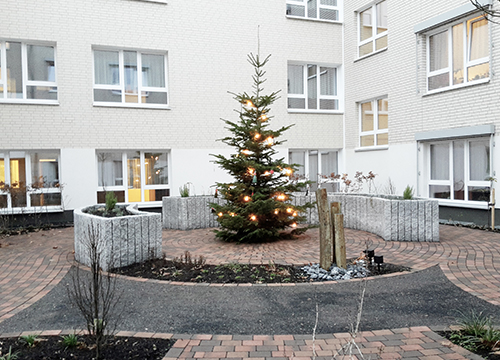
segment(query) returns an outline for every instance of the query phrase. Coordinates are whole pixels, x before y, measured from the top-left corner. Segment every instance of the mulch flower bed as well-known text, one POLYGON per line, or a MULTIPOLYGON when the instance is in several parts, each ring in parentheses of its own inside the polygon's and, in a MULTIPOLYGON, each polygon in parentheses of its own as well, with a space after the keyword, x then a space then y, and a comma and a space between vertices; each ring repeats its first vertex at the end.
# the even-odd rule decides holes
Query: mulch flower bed
MULTIPOLYGON (((78 345, 74 347, 64 347, 61 336, 51 336, 41 337, 36 337, 33 346, 29 346, 22 338, 12 338, 0 339, 0 359, 8 354, 9 350, 18 357, 12 357, 12 359, 35 360, 91 360, 95 359, 95 350, 90 339, 85 336, 78 336, 78 345)), ((125 337, 108 337, 106 343, 101 349, 100 359, 113 360, 137 359, 144 360, 161 360, 172 346, 175 340, 125 337)))
POLYGON ((500 350, 497 348, 494 350, 489 349, 488 347, 476 346, 470 346, 470 344, 467 344, 467 335, 461 338, 457 338, 456 334, 460 332, 454 331, 439 331, 438 334, 455 344, 461 346, 485 359, 490 360, 500 360, 500 350), (464 344, 464 340, 466 341, 464 344))
MULTIPOLYGON (((172 260, 168 260, 164 258, 151 260, 141 263, 133 264, 129 266, 110 270, 115 273, 135 277, 184 282, 211 283, 251 283, 255 284, 270 283, 303 283, 313 281, 301 270, 300 266, 279 265, 274 263, 255 265, 257 264, 245 264, 233 263, 218 265, 207 265, 203 257, 192 258, 188 251, 183 257, 172 260)), ((407 267, 387 263, 380 266, 380 272, 376 265, 368 265, 370 271, 369 276, 373 276, 397 272, 410 271, 411 269, 407 267)))

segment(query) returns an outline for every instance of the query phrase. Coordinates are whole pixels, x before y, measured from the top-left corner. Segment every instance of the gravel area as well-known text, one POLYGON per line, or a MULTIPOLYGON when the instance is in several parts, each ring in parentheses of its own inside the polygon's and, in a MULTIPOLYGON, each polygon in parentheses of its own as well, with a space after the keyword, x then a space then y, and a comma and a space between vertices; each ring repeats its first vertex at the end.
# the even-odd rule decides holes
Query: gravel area
MULTIPOLYGON (((458 288, 447 279, 437 265, 425 270, 386 278, 371 279, 366 281, 349 281, 328 285, 311 285, 307 284, 287 287, 258 286, 240 287, 179 286, 157 283, 132 281, 122 278, 118 279, 118 288, 123 291, 121 302, 125 309, 118 330, 197 334, 204 333, 217 334, 310 334, 314 326, 316 303, 319 308, 319 320, 317 333, 330 333, 347 331, 355 318, 362 285, 366 283, 366 294, 360 330, 390 329, 412 326, 433 326, 454 324, 459 311, 466 312, 472 309, 493 316, 494 323, 500 323, 500 307, 488 303, 458 288)), ((0 333, 19 331, 82 328, 84 324, 79 314, 67 299, 66 286, 70 281, 70 273, 47 295, 33 305, 0 324, 0 333)))

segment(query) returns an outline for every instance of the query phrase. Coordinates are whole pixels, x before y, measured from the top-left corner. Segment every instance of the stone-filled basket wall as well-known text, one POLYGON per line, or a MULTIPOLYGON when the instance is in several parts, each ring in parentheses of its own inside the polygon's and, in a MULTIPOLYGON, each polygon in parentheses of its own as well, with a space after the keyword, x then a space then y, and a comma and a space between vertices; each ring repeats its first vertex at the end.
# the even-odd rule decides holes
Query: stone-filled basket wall
MULTIPOLYGON (((399 241, 439 241, 439 208, 437 200, 425 199, 404 200, 400 197, 388 195, 354 194, 341 193, 328 193, 328 202, 341 202, 341 208, 344 215, 344 226, 353 229, 367 231, 375 234, 386 240, 399 241)), ((163 228, 185 230, 203 228, 217 227, 216 214, 211 213, 208 203, 212 202, 221 204, 225 200, 209 196, 199 196, 195 197, 163 197, 163 228)), ((315 202, 315 194, 307 195, 301 193, 294 195, 292 202, 295 205, 302 205, 307 202, 315 202)), ((312 225, 318 224, 317 207, 308 210, 306 214, 307 222, 312 225)))
POLYGON ((99 230, 99 246, 101 246, 101 267, 105 272, 111 267, 121 267, 146 260, 150 258, 159 258, 162 254, 162 239, 161 214, 139 211, 136 206, 129 205, 126 209, 134 215, 111 218, 100 217, 82 212, 84 208, 74 209, 74 232, 75 260, 89 267, 90 261, 86 244, 88 239, 89 225, 99 230))

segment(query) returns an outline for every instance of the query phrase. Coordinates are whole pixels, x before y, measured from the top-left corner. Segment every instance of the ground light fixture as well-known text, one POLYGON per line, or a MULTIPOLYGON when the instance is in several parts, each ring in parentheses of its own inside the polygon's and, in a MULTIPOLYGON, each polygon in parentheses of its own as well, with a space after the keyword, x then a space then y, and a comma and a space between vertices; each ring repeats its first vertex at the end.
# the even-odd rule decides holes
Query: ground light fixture
POLYGON ((376 265, 377 263, 378 269, 379 273, 380 271, 380 267, 382 263, 383 265, 384 261, 383 256, 381 255, 377 256, 374 256, 374 261, 376 265))
POLYGON ((375 250, 370 250, 366 249, 368 250, 364 250, 364 252, 366 256, 367 257, 370 264, 373 262, 373 259, 375 255, 375 250))

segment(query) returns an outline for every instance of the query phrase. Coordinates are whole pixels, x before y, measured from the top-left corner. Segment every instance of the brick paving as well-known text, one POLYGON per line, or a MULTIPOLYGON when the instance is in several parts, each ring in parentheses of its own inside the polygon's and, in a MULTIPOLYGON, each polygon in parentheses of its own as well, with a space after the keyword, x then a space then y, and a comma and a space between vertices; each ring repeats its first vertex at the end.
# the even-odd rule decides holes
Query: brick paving
MULTIPOLYGON (((410 242, 386 242, 371 233, 346 229, 346 243, 349 257, 356 257, 367 247, 375 249, 377 254, 383 255, 386 262, 409 266, 418 271, 438 264, 450 281, 464 290, 495 305, 500 305, 500 266, 493 260, 499 258, 500 234, 442 225, 440 229, 440 243, 410 242)), ((0 322, 14 315, 35 302, 56 286, 69 269, 73 258, 73 228, 44 231, 0 239, 0 322)), ((349 339, 350 334, 318 334, 314 342, 311 336, 299 335, 196 335, 174 334, 134 333, 133 336, 172 337, 178 340, 165 359, 203 358, 244 359, 331 359, 349 339)), ((312 229, 296 240, 285 240, 267 244, 229 244, 214 240, 212 232, 208 229, 187 231, 163 230, 163 248, 168 258, 180 256, 188 249, 193 256, 204 255, 209 263, 226 263, 230 262, 259 263, 303 264, 318 261, 318 229, 312 229)), ((355 340, 364 356, 373 359, 394 359, 398 358, 428 360, 479 358, 465 350, 450 343, 426 327, 361 332, 355 340)), ((57 335, 66 332, 50 330, 45 335, 57 335)), ((0 336, 16 336, 20 334, 0 334, 0 336)), ((361 355, 354 353, 354 358, 361 359, 361 355)))
POLYGON ((0 238, 0 322, 13 316, 20 311, 26 308, 41 298, 57 285, 71 267, 71 263, 73 247, 72 227, 64 229, 54 229, 10 237, 0 238))
MULTIPOLYGON (((386 241, 375 235, 367 232, 349 229, 345 229, 347 257, 357 257, 365 248, 375 249, 376 255, 383 255, 385 262, 408 266, 415 270, 422 270, 438 264, 450 281, 462 289, 478 297, 495 305, 500 305, 500 266, 493 259, 500 259, 500 233, 443 225, 440 225, 440 242, 396 242, 386 241)), ((210 229, 188 231, 172 230, 163 230, 163 249, 169 258, 181 256, 188 249, 193 257, 202 255, 212 264, 235 262, 243 263, 266 264, 270 261, 281 264, 291 264, 296 265, 319 261, 319 229, 311 229, 296 240, 285 240, 264 244, 238 244, 216 241, 210 229)))
MULTIPOLYGON (((149 338, 176 339, 176 342, 162 360, 187 359, 226 359, 242 360, 246 359, 261 360, 271 359, 276 360, 314 360, 341 359, 345 354, 347 359, 352 354, 352 359, 389 360, 393 359, 416 360, 459 360, 464 359, 480 360, 481 358, 439 336, 430 327, 414 327, 408 328, 359 332, 354 338, 350 333, 319 334, 314 337, 310 335, 221 335, 199 334, 192 335, 182 334, 119 331, 116 335, 120 336, 149 338), (348 349, 349 341, 353 345, 351 353, 348 349)), ((0 334, 0 338, 5 337, 15 337, 33 334, 44 336, 59 336, 76 333, 83 334, 87 331, 71 329, 0 334)))

